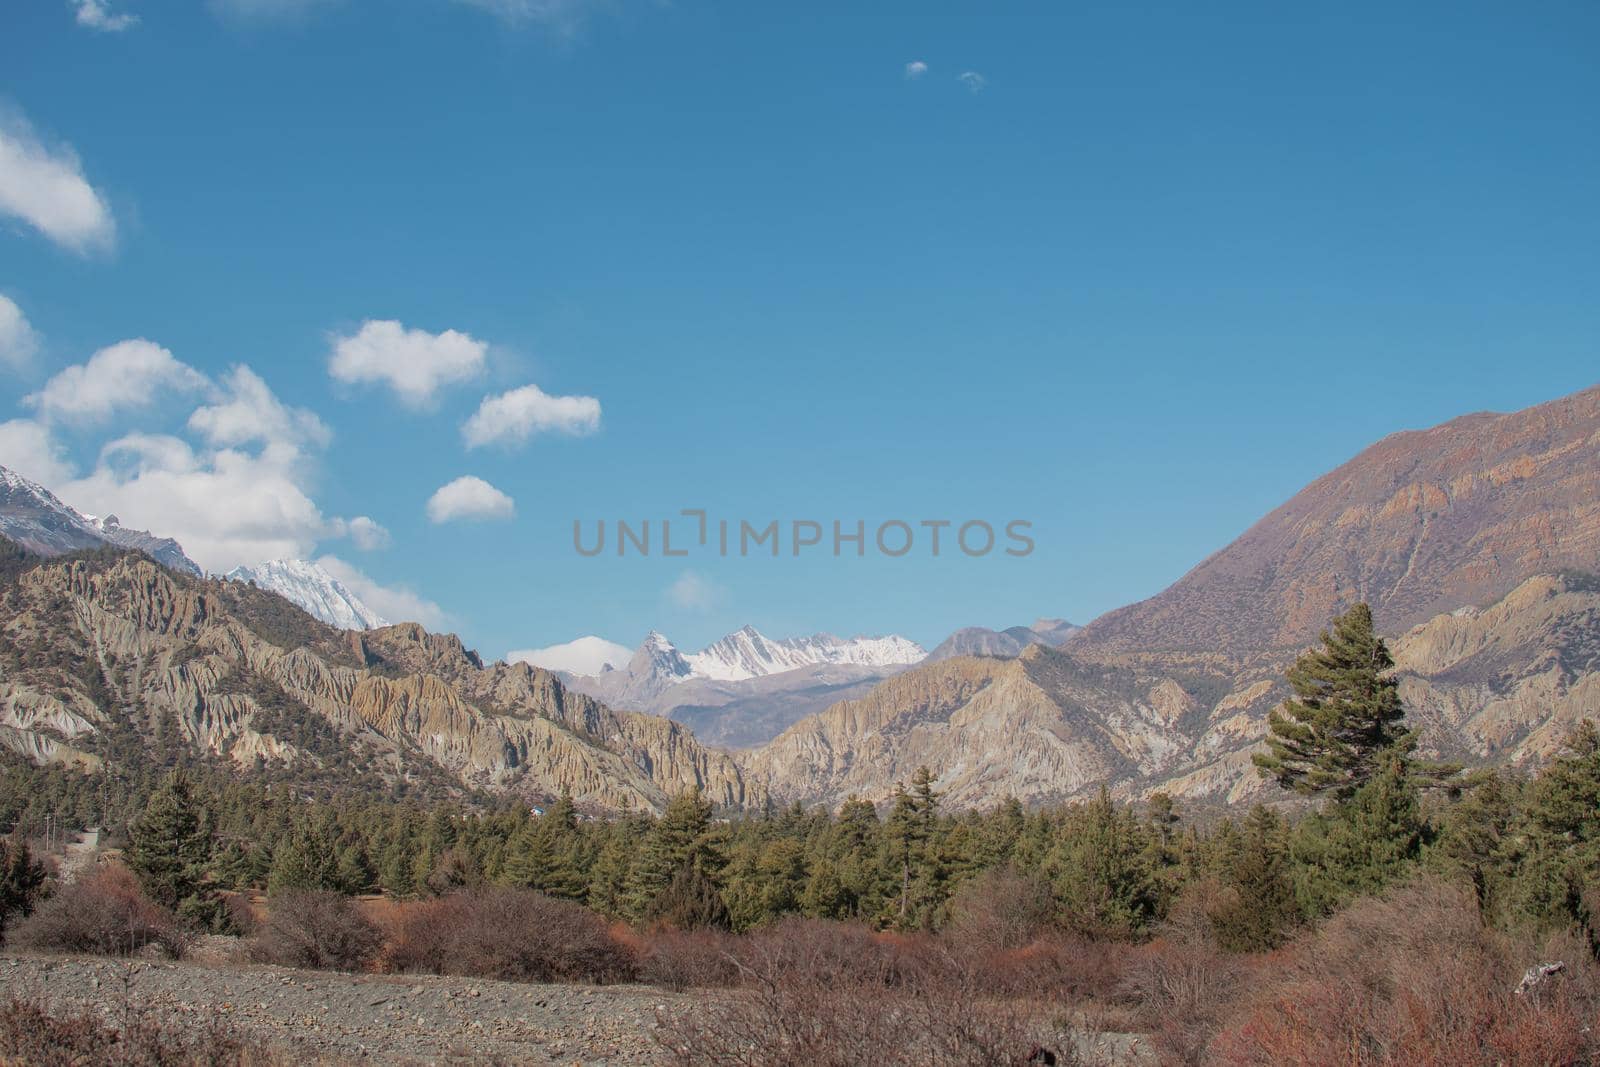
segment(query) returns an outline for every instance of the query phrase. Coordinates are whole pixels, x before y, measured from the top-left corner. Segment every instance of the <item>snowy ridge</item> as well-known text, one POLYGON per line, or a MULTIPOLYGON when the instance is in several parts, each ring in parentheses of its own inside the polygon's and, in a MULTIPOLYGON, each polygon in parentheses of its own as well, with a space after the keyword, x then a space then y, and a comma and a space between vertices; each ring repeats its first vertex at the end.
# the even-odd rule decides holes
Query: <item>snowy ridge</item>
POLYGON ((103 518, 85 514, 66 504, 41 485, 0 465, 0 533, 28 549, 47 556, 106 545, 142 551, 170 569, 198 577, 204 572, 186 554, 176 540, 122 527, 114 514, 103 518))
POLYGON ((775 640, 766 637, 749 625, 696 653, 683 657, 689 668, 689 676, 719 681, 735 681, 775 674, 821 664, 849 664, 868 667, 886 667, 917 663, 926 656, 926 651, 917 644, 899 636, 841 638, 826 634, 775 640))
POLYGON ((780 640, 768 638, 748 625, 696 653, 684 654, 658 630, 648 634, 627 664, 627 671, 633 678, 667 684, 698 679, 721 682, 736 682, 821 665, 851 665, 869 668, 892 668, 918 663, 928 655, 919 645, 900 636, 839 638, 828 633, 780 640))
POLYGON ((225 576, 230 580, 253 582, 258 587, 278 594, 327 624, 345 630, 366 630, 388 625, 387 621, 366 605, 347 587, 317 564, 303 560, 272 560, 253 567, 237 567, 225 576))

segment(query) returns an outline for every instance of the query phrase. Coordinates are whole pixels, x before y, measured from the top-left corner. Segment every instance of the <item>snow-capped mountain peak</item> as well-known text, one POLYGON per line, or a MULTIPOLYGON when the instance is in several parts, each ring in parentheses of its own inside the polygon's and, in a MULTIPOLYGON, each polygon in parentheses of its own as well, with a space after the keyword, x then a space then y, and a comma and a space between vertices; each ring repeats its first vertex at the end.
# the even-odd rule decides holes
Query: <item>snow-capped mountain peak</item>
POLYGON ((309 560, 270 560, 253 567, 237 567, 225 576, 230 580, 254 582, 258 587, 278 594, 327 624, 346 630, 371 629, 387 625, 387 621, 366 605, 347 587, 321 567, 309 560))
POLYGON ((718 681, 735 681, 776 674, 822 664, 847 664, 869 667, 890 667, 908 665, 920 661, 927 653, 918 645, 900 636, 839 638, 827 633, 779 640, 770 639, 749 625, 719 640, 700 652, 683 657, 689 669, 689 676, 718 681))
POLYGON ((124 528, 115 515, 99 518, 85 514, 66 504, 41 485, 0 465, 0 533, 26 548, 47 556, 106 545, 142 551, 169 569, 199 577, 204 572, 187 556, 176 540, 141 531, 124 528))

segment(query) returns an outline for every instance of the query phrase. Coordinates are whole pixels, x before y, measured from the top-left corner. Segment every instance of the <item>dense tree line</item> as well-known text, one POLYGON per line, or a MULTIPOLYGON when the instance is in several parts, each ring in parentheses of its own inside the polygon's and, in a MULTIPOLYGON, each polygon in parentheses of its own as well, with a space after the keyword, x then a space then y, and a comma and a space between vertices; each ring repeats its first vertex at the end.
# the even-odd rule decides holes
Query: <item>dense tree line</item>
POLYGON ((331 890, 419 899, 477 886, 527 887, 633 924, 749 930, 791 916, 853 920, 889 930, 939 929, 963 888, 988 873, 1029 884, 1059 925, 1095 937, 1138 938, 1166 917, 1185 894, 1204 889, 1206 913, 1221 944, 1240 950, 1266 949, 1351 901, 1431 867, 1471 884, 1486 922, 1504 926, 1587 923, 1585 892, 1600 880, 1600 731, 1585 723, 1565 751, 1531 779, 1496 771, 1464 776, 1418 762, 1370 615, 1361 607, 1336 621, 1321 648, 1302 658, 1290 675, 1297 696, 1275 715, 1261 772, 1319 802, 1293 821, 1268 806, 1231 818, 1193 821, 1164 793, 1138 803, 1117 803, 1103 791, 1085 802, 1033 811, 1010 799, 983 813, 947 811, 927 770, 919 771, 881 811, 863 800, 848 800, 837 812, 793 806, 723 817, 697 792, 675 798, 660 817, 584 818, 567 797, 537 815, 524 805, 305 799, 281 783, 241 781, 203 764, 166 771, 107 801, 106 783, 73 772, 13 767, 0 776, 0 820, 25 829, 45 811, 70 812, 84 822, 107 810, 126 827, 127 861, 153 899, 203 925, 225 928, 224 890, 331 890))

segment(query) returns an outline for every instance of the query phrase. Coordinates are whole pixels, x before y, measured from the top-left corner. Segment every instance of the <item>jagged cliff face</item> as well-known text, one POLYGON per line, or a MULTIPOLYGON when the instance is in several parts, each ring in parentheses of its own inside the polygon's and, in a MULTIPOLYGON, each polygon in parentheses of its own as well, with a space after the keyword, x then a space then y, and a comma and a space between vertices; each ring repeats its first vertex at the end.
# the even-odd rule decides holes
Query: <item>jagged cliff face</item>
POLYGON ((666 720, 612 711, 589 698, 567 692, 549 673, 522 665, 484 665, 455 638, 405 624, 363 634, 341 634, 270 594, 241 585, 178 576, 137 555, 44 562, 17 568, 0 589, 0 744, 31 759, 94 766, 122 725, 147 738, 171 721, 190 747, 248 768, 259 761, 329 769, 330 760, 356 773, 543 797, 569 789, 580 803, 613 810, 659 809, 670 796, 697 785, 719 804, 740 805, 751 799, 732 760, 701 746, 683 728, 666 720), (313 749, 293 743, 308 722, 332 728, 330 743, 313 749))
POLYGON ((1469 415, 1428 430, 1393 434, 1316 481, 1161 594, 1097 619, 1068 642, 1077 654, 1174 650, 1241 651, 1301 647, 1314 641, 1327 620, 1356 601, 1368 601, 1382 630, 1395 634, 1444 612, 1497 599, 1531 577, 1568 568, 1593 571, 1600 562, 1600 386, 1512 414, 1469 415))

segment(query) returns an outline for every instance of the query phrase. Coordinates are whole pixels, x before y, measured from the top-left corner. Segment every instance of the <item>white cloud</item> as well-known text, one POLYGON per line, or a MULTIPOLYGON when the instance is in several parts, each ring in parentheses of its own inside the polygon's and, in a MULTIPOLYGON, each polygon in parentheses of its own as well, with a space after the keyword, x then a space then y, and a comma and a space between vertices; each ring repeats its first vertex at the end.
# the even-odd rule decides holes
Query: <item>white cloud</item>
POLYGON ((317 541, 334 530, 301 484, 300 455, 291 450, 268 448, 256 455, 236 448, 199 453, 181 439, 166 435, 130 434, 104 445, 94 472, 60 487, 59 494, 75 506, 96 514, 116 513, 126 525, 177 538, 188 554, 209 571, 220 572, 274 558, 305 558, 317 541))
POLYGON ((507 662, 523 662, 552 671, 565 671, 576 675, 593 676, 601 674, 608 664, 614 669, 622 669, 629 661, 634 653, 628 647, 595 636, 585 636, 570 642, 538 649, 509 651, 506 656, 507 662))
POLYGON ((667 589, 667 596, 670 602, 680 608, 693 611, 706 611, 715 606, 722 597, 723 589, 695 571, 686 571, 667 589))
POLYGON ((108 0, 70 0, 76 9, 76 21, 78 25, 91 29, 108 32, 118 32, 128 29, 137 24, 138 20, 137 16, 125 13, 112 13, 108 0))
POLYGON ((504 519, 514 516, 514 500, 482 479, 471 476, 462 476, 438 489, 427 502, 426 511, 430 520, 436 524, 459 519, 504 519))
POLYGON ((208 379, 191 367, 175 359, 168 350, 143 338, 123 341, 96 352, 85 364, 69 366, 47 381, 41 390, 25 397, 22 403, 38 411, 41 417, 89 421, 101 420, 120 410, 148 406, 162 390, 197 391, 208 387, 208 379))
POLYGON ((586 435, 598 430, 601 416, 600 402, 595 398, 583 396, 550 396, 534 385, 529 385, 495 396, 485 397, 477 411, 461 428, 468 449, 494 443, 510 445, 523 443, 535 433, 550 431, 574 435, 586 435))
POLYGON ((230 371, 213 403, 195 410, 188 421, 189 429, 214 446, 225 447, 259 443, 269 447, 287 447, 299 450, 309 446, 325 447, 331 439, 331 430, 313 413, 304 409, 289 408, 281 403, 262 379, 246 366, 238 365, 230 371))
POLYGON ((391 542, 391 535, 387 529, 368 516, 358 516, 347 520, 344 524, 345 531, 357 548, 364 551, 373 551, 387 547, 391 542))
POLYGON ((905 64, 904 71, 905 78, 913 80, 919 78, 926 74, 929 68, 926 62, 919 60, 915 60, 905 64))
POLYGON ((427 407, 441 386, 474 378, 483 371, 488 345, 453 329, 435 335, 419 329, 406 329, 400 322, 391 320, 369 320, 352 336, 334 336, 329 371, 332 378, 345 383, 385 383, 393 389, 404 404, 413 408, 427 407))
POLYGON ((957 77, 973 94, 979 93, 987 87, 987 80, 982 74, 975 71, 965 71, 957 77))
POLYGON ((115 224, 105 198, 85 180, 78 159, 69 147, 49 148, 39 141, 25 117, 13 110, 0 110, 0 214, 10 215, 30 225, 55 242, 80 254, 110 250, 115 242, 115 224))
POLYGON ((0 424, 0 464, 5 466, 26 477, 52 489, 71 478, 74 470, 63 449, 52 437, 47 427, 35 421, 27 419, 14 419, 0 424))
POLYGON ((354 566, 334 556, 324 555, 314 562, 346 586, 362 601, 384 618, 398 622, 416 622, 433 630, 450 624, 450 617, 438 604, 419 595, 404 586, 384 586, 354 566))
POLYGON ((39 350, 39 337, 17 304, 4 294, 0 292, 0 363, 18 370, 25 369, 39 350))
MULTIPOLYGON (((0 425, 0 462, 48 486, 69 504, 94 514, 117 514, 125 525, 176 538, 203 568, 215 573, 272 559, 309 558, 319 540, 347 535, 361 549, 386 544, 389 533, 369 516, 341 519, 324 516, 309 492, 316 451, 329 443, 331 432, 313 413, 285 405, 249 366, 237 365, 215 385, 150 342, 138 341, 104 350, 82 366, 68 368, 28 400, 44 414, 93 417, 147 402, 163 384, 204 388, 206 396, 186 422, 188 438, 162 433, 129 432, 101 446, 93 469, 79 477, 52 436, 47 419, 18 419, 0 425)), ((393 617, 404 613, 390 606, 412 602, 427 610, 427 601, 374 598, 369 598, 376 610, 393 617)))

